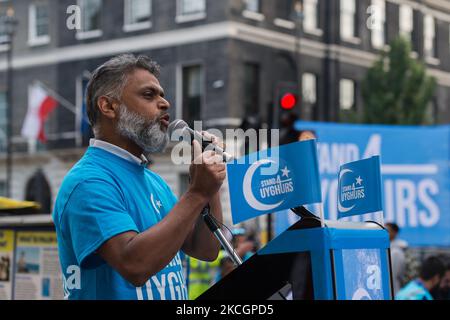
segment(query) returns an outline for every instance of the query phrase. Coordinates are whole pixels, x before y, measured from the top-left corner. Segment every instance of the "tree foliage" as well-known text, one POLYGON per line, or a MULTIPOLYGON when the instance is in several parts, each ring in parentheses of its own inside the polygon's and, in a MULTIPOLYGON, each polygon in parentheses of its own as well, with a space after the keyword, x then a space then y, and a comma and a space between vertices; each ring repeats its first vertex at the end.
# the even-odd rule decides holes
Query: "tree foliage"
POLYGON ((425 65, 421 62, 411 57, 411 42, 402 37, 399 37, 390 43, 390 50, 381 54, 381 56, 368 71, 362 85, 362 95, 364 102, 364 107, 361 121, 365 123, 396 124, 411 125, 430 124, 432 120, 427 113, 427 109, 433 97, 436 86, 436 82, 434 78, 427 75, 425 65))

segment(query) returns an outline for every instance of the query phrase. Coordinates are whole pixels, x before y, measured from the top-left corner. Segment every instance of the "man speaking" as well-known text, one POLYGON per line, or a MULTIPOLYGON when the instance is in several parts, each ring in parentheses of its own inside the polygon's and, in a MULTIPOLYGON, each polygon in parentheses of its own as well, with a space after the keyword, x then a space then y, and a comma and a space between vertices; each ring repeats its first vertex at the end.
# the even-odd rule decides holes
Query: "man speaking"
POLYGON ((87 89, 87 107, 89 119, 95 136, 83 157, 70 171, 64 179, 56 200, 53 217, 57 233, 60 259, 64 281, 65 299, 162 299, 188 299, 179 251, 201 260, 212 261, 217 257, 220 245, 200 218, 201 211, 209 203, 213 214, 217 220, 222 221, 222 214, 218 191, 224 180, 226 173, 222 158, 212 152, 202 152, 199 142, 193 141, 194 163, 190 167, 190 184, 186 193, 178 200, 162 178, 146 168, 147 161, 145 155, 162 151, 169 141, 167 130, 169 124, 168 103, 158 80, 158 65, 145 56, 136 57, 130 54, 124 54, 113 58, 94 70, 87 89))

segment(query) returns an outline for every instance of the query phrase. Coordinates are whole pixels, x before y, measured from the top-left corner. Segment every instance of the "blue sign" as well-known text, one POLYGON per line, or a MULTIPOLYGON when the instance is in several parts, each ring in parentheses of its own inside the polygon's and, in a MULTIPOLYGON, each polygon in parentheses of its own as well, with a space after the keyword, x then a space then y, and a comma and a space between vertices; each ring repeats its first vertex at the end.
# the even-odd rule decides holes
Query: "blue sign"
POLYGON ((380 168, 380 160, 379 156, 375 156, 368 159, 347 163, 340 168, 338 184, 338 199, 337 203, 338 207, 338 218, 375 212, 382 211, 382 194, 380 168))
MULTIPOLYGON (((399 237, 407 241, 410 246, 450 246, 450 170, 449 166, 450 144, 450 126, 408 126, 362 125, 304 122, 298 122, 296 126, 297 130, 310 130, 316 134, 318 142, 318 159, 325 218, 332 220, 337 220, 337 199, 338 175, 340 166, 349 162, 380 155, 382 159, 381 172, 383 183, 383 209, 386 222, 396 222, 401 229, 399 237)), ((365 214, 367 215, 347 217, 342 220, 361 221, 374 220, 376 214, 365 214)), ((275 225, 287 225, 288 214, 276 215, 275 225)))
POLYGON ((305 204, 321 202, 320 184, 317 161, 317 148, 315 140, 299 142, 250 154, 227 164, 227 172, 233 223, 238 223, 264 214, 295 207, 305 204))

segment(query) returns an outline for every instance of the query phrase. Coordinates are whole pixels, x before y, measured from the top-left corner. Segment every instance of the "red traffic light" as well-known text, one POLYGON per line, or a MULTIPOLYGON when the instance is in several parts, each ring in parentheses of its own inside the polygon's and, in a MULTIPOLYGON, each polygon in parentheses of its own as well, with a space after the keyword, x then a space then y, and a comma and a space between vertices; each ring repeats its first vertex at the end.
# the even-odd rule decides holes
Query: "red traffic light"
POLYGON ((297 103, 297 99, 295 95, 291 93, 285 93, 281 98, 280 104, 283 109, 289 110, 293 108, 294 108, 297 103))

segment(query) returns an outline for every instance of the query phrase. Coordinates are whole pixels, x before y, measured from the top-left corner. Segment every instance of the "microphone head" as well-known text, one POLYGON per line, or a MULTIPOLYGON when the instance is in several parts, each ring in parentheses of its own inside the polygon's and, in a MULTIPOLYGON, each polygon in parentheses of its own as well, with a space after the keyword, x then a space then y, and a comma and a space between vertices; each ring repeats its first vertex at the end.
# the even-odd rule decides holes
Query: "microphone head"
POLYGON ((183 129, 187 127, 188 127, 188 125, 185 121, 180 119, 176 119, 169 124, 168 129, 168 133, 170 137, 174 131, 180 129, 182 130, 183 129))
POLYGON ((169 124, 167 132, 168 132, 169 138, 173 141, 188 141, 190 144, 195 135, 195 133, 184 120, 178 119, 175 120, 169 124))

